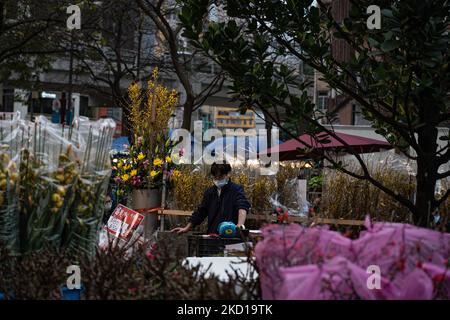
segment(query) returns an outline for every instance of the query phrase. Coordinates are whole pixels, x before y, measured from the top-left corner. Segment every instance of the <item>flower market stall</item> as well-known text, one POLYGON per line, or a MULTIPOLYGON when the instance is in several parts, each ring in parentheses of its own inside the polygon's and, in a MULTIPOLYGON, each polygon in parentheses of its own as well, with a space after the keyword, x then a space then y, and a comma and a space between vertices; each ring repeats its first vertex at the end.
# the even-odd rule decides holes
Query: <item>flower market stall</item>
MULTIPOLYGON (((250 204, 245 230, 228 221, 220 223, 217 234, 206 232, 206 225, 199 225, 197 231, 183 236, 165 230, 183 225, 202 200, 203 193, 213 182, 209 166, 200 164, 176 164, 175 142, 171 141, 169 121, 178 103, 178 93, 161 85, 156 69, 146 87, 133 84, 129 87, 130 117, 134 132, 131 142, 121 137, 113 147, 115 124, 110 118, 93 121, 83 117, 76 118, 72 126, 54 124, 42 116, 33 122, 21 120, 16 113, 0 118, 0 253, 11 257, 0 264, 0 294, 9 298, 37 297, 46 291, 45 298, 57 299, 75 293, 67 288, 55 294, 62 282, 58 276, 48 275, 49 284, 42 284, 42 270, 80 263, 84 273, 82 289, 77 289, 77 298, 108 298, 154 299, 205 297, 205 287, 209 290, 206 296, 216 298, 313 299, 397 299, 401 298, 450 299, 448 264, 450 241, 448 234, 414 227, 403 223, 374 223, 362 220, 362 214, 372 216, 374 221, 387 220, 385 212, 397 210, 381 196, 374 197, 379 200, 353 206, 361 210, 357 213, 342 209, 340 204, 369 198, 375 191, 362 187, 351 189, 340 176, 321 171, 310 178, 303 188, 328 193, 323 204, 309 203, 298 195, 299 181, 315 170, 313 161, 281 162, 275 175, 264 176, 252 165, 234 162, 231 180, 242 187, 250 204), (379 291, 372 291, 367 284, 368 268, 378 267, 381 273, 379 291), (102 226, 108 187, 113 191, 116 208, 102 226), (38 276, 31 281, 32 286, 21 280, 24 270, 33 270, 38 276), (353 192, 337 195, 329 190, 332 185, 337 193, 346 187, 353 192), (39 283, 43 290, 34 290, 34 283, 39 283), (340 210, 347 212, 346 217, 334 213, 340 210), (50 261, 44 259, 40 253, 48 254, 50 261)), ((247 151, 259 151, 259 141, 247 138, 215 141, 207 147, 207 152, 219 143, 236 152, 240 139, 247 151)), ((401 175, 387 175, 396 183, 402 182, 401 175)))

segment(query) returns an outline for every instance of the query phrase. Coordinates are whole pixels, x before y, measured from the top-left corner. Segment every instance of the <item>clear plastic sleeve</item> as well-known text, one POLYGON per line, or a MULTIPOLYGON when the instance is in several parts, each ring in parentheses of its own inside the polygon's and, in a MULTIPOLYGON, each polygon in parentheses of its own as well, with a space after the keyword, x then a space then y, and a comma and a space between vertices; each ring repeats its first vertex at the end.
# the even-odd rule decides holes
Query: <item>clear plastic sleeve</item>
POLYGON ((73 249, 91 252, 97 241, 99 226, 103 213, 103 202, 111 172, 109 154, 116 124, 110 118, 92 122, 87 119, 75 120, 76 126, 64 126, 52 123, 46 117, 38 116, 34 122, 19 120, 17 116, 3 121, 0 117, 0 241, 5 241, 13 248, 13 252, 20 253, 42 249, 45 245, 60 246, 68 246, 73 249))

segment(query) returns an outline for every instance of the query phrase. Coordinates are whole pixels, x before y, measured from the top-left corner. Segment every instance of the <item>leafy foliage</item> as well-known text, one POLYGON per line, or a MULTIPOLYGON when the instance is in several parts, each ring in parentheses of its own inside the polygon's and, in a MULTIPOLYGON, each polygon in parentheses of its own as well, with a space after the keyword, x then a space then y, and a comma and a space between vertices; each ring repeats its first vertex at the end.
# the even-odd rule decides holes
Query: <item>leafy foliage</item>
POLYGON ((314 69, 338 95, 344 95, 361 107, 364 117, 371 122, 373 127, 404 155, 417 161, 417 185, 415 202, 400 195, 371 175, 364 162, 350 145, 345 150, 355 156, 363 173, 353 172, 344 167, 329 153, 321 154, 335 168, 356 178, 366 180, 396 200, 413 213, 415 223, 427 226, 431 212, 440 206, 450 194, 450 189, 445 193, 445 197, 437 199, 433 193, 437 180, 447 177, 450 172, 438 173, 439 168, 450 160, 450 148, 449 143, 442 148, 437 145, 438 127, 450 120, 450 105, 448 97, 450 79, 449 64, 449 20, 450 4, 447 0, 429 1, 367 0, 351 1, 351 10, 345 18, 337 20, 333 12, 333 3, 312 0, 300 1, 231 0, 225 1, 185 0, 180 18, 184 28, 184 35, 200 50, 224 69, 232 80, 231 89, 235 98, 240 99, 242 108, 260 108, 287 135, 296 138, 292 128, 292 120, 285 122, 277 116, 282 111, 288 119, 293 116, 309 134, 316 134, 320 131, 333 132, 322 125, 321 120, 331 121, 334 117, 334 111, 314 113, 314 104, 308 97, 307 90, 309 83, 308 78, 298 72, 299 66, 306 65, 314 69), (366 23, 369 16, 365 10, 370 4, 382 7, 381 29, 369 30, 366 23), (209 11, 214 4, 227 17, 218 22, 208 20, 209 11), (351 51, 347 57, 340 56, 337 45, 344 45, 351 51))
POLYGON ((0 50, 0 83, 7 79, 13 83, 19 83, 23 86, 29 87, 31 79, 33 81, 33 72, 37 73, 50 67, 50 63, 56 56, 55 54, 63 53, 61 46, 62 40, 61 33, 66 32, 66 20, 67 16, 66 12, 69 2, 65 0, 45 0, 37 2, 30 0, 19 1, 13 0, 5 0, 0 3, 0 43, 2 44, 0 50))
MULTIPOLYGON (((79 255, 75 256, 66 251, 57 250, 53 248, 47 248, 39 252, 30 253, 19 257, 10 256, 10 252, 0 245, 0 292, 5 293, 7 299, 60 299, 59 287, 64 285, 68 276, 65 272, 67 267, 74 264, 80 266, 82 284, 86 288, 82 298, 87 300, 150 299, 220 299, 224 300, 259 299, 259 285, 258 278, 251 280, 239 273, 231 274, 228 281, 223 281, 214 276, 207 276, 205 272, 198 267, 188 268, 183 262, 184 256, 180 250, 173 246, 173 239, 169 240, 160 240, 153 244, 150 251, 142 247, 136 250, 130 255, 125 254, 129 246, 120 247, 110 245, 107 250, 98 250, 95 256, 79 255)), ((250 263, 255 264, 254 260, 249 259, 250 263)))

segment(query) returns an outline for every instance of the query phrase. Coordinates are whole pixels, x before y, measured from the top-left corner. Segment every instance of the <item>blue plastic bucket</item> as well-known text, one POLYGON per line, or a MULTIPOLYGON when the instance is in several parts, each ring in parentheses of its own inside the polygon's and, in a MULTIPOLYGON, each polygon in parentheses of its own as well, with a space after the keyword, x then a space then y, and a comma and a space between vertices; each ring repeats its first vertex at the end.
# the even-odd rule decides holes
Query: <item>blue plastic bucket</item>
POLYGON ((80 289, 68 289, 65 285, 61 287, 61 300, 81 300, 81 295, 84 291, 84 287, 82 284, 80 289))

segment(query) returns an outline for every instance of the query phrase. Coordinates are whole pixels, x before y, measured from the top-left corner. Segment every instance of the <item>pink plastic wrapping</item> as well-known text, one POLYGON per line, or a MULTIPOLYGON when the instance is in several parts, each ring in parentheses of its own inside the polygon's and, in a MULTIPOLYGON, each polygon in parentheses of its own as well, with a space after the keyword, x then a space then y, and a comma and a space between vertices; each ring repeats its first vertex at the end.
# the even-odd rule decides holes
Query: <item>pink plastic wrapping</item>
POLYGON ((256 247, 256 259, 259 267, 263 299, 417 299, 450 298, 450 272, 448 268, 448 258, 450 254, 450 234, 441 233, 404 224, 374 224, 356 240, 349 239, 336 232, 321 228, 304 228, 299 225, 272 225, 263 229, 263 240, 256 247), (367 272, 369 265, 380 267, 381 289, 369 289, 367 282, 371 274, 367 272))

